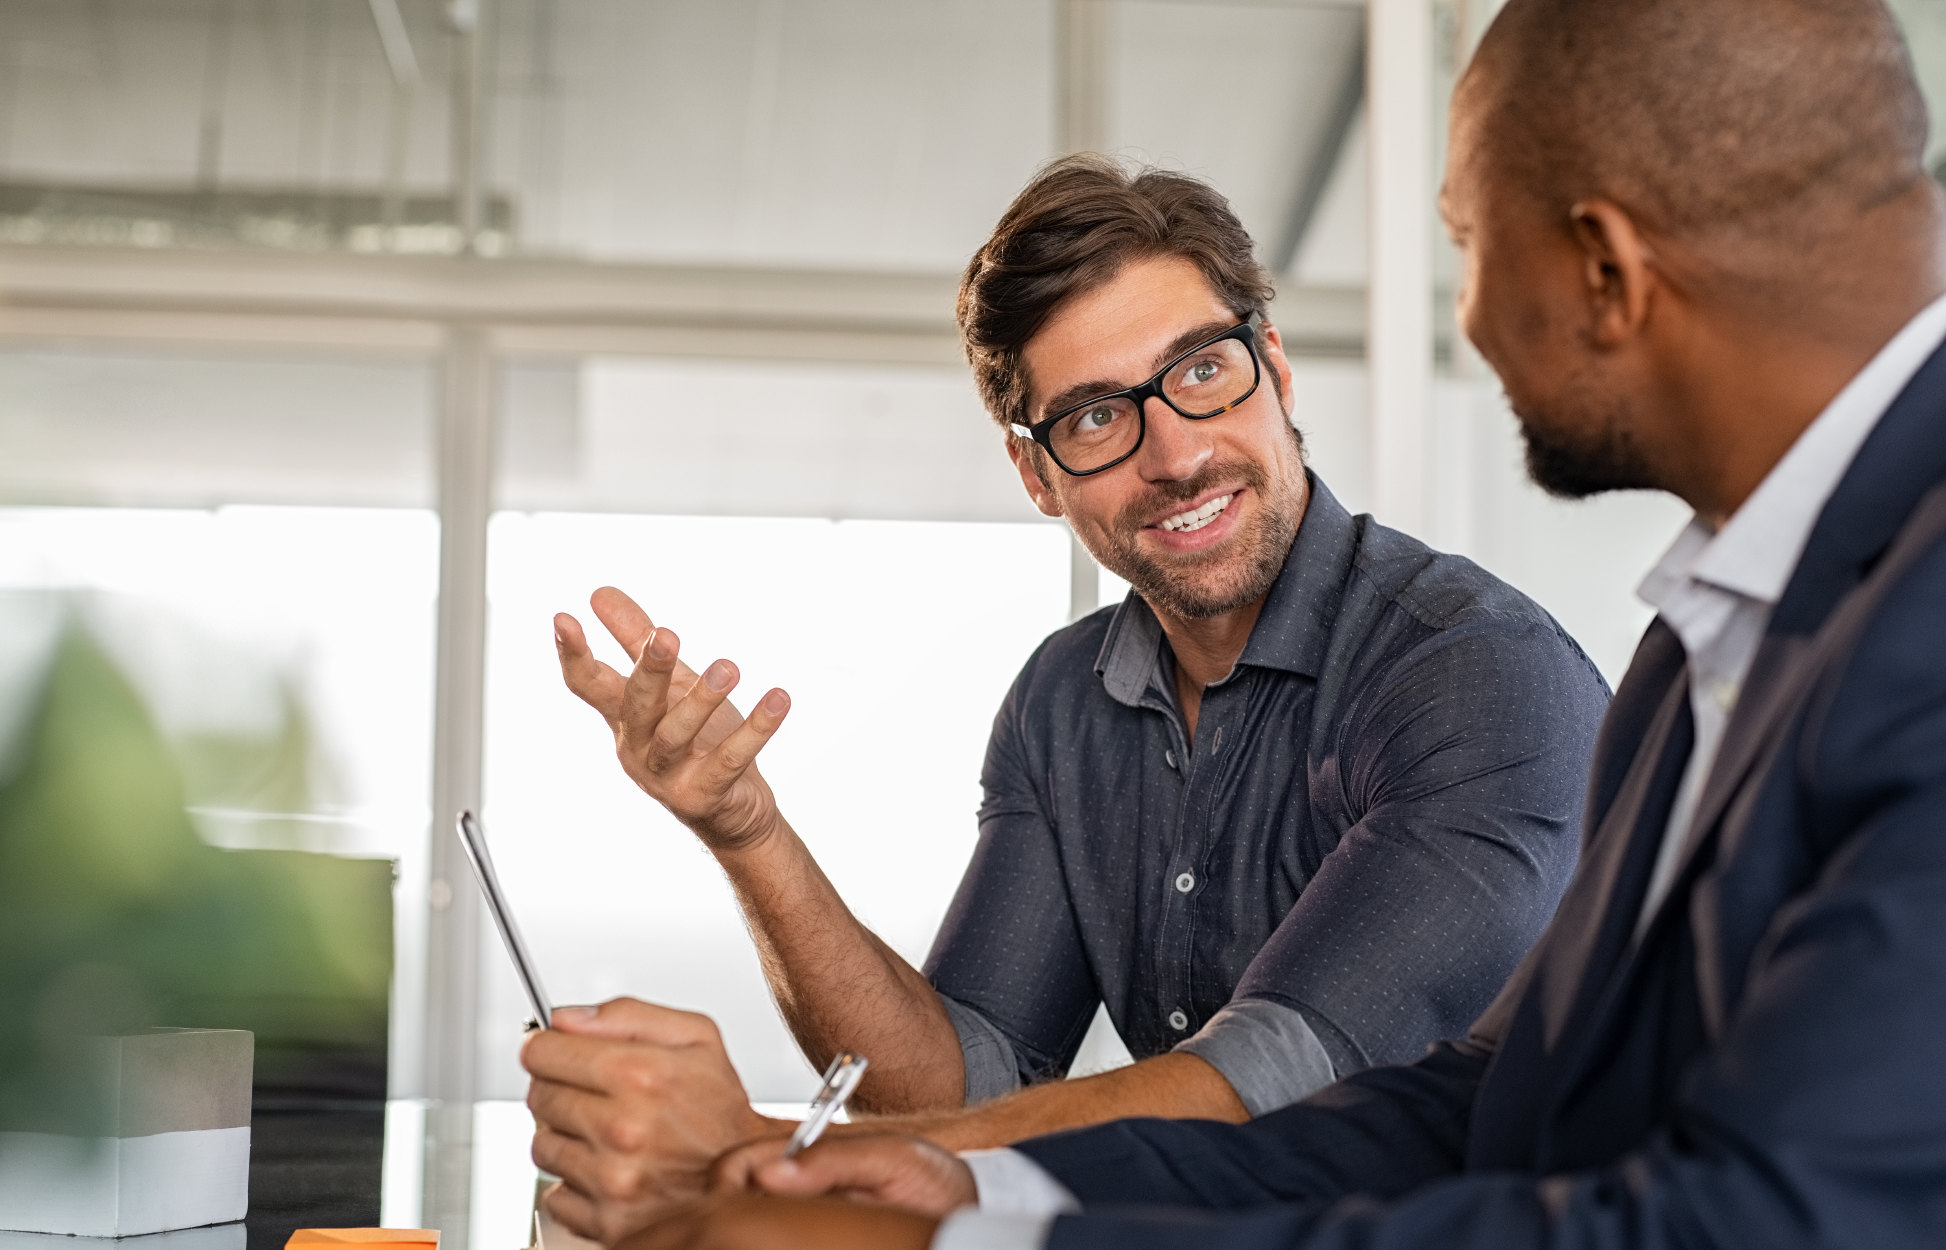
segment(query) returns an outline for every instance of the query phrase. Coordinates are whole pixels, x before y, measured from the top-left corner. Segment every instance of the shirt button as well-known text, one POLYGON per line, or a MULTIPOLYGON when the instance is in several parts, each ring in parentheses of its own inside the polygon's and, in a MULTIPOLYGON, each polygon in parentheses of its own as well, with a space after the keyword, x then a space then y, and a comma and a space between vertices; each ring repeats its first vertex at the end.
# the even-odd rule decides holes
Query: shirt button
POLYGON ((1173 769, 1177 768, 1177 762, 1172 749, 1165 749, 1165 760, 1168 766, 1173 769))
POLYGON ((1167 1019, 1171 1028, 1176 1031, 1185 1031, 1189 1023, 1188 1018, 1185 1013, 1180 1010, 1176 1010, 1171 1012, 1167 1019))
POLYGON ((1189 893, 1195 886, 1195 876, 1189 872, 1182 872, 1175 880, 1175 885, 1178 891, 1185 894, 1189 893))

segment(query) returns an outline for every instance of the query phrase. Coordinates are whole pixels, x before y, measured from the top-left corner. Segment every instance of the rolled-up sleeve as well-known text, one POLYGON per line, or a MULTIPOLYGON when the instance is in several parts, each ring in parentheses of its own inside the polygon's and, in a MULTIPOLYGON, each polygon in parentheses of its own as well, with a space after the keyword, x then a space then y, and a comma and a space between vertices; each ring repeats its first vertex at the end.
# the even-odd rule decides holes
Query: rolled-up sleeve
MULTIPOLYGON (((1340 1076, 1370 1065, 1415 1060, 1428 1038, 1460 1036, 1494 995, 1551 918, 1576 859, 1587 763, 1608 691, 1583 656, 1546 623, 1491 621, 1440 633, 1365 686, 1340 724, 1338 783, 1346 810, 1363 814, 1339 839, 1238 983, 1231 1004, 1275 1003, 1304 1018, 1340 1076)), ((1294 1027, 1291 1061, 1302 1064, 1309 1045, 1294 1027)), ((1268 1097, 1268 1087, 1252 1086, 1253 1098, 1268 1097)))
POLYGON ((1196 1034, 1174 1049, 1199 1056, 1219 1071, 1253 1118, 1298 1101, 1336 1079, 1335 1067, 1313 1028, 1298 1011, 1266 999, 1243 999, 1223 1008, 1196 1034))
POLYGON ((974 1008, 942 993, 941 1001, 955 1029, 961 1047, 964 1067, 964 1103, 969 1106, 1018 1090, 1022 1084, 1019 1064, 1010 1039, 995 1024, 974 1008))

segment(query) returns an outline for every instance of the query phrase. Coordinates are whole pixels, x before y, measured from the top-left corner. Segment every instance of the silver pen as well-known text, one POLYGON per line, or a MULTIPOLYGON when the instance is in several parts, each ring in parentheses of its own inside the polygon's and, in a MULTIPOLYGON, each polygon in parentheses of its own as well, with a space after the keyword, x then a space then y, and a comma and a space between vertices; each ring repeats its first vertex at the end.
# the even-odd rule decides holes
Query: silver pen
POLYGON ((815 1143, 857 1087, 868 1066, 868 1060, 862 1056, 841 1051, 832 1061, 824 1075, 822 1086, 810 1105, 809 1114, 792 1135, 782 1157, 789 1158, 815 1143))

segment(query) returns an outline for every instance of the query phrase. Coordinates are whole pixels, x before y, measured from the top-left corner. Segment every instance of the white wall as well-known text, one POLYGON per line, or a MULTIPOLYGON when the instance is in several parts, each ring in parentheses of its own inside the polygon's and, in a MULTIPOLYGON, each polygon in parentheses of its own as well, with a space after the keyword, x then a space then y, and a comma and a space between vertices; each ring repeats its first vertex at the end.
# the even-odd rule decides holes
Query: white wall
MULTIPOLYGON (((1517 427, 1495 381, 1442 378, 1435 384, 1428 480, 1430 523, 1422 538, 1439 548, 1468 556, 1537 600, 1570 631, 1613 684, 1623 671, 1651 612, 1634 597, 1635 586, 1688 518, 1688 510, 1668 496, 1646 493, 1619 494, 1574 503, 1549 497, 1526 478, 1517 427)), ((1294 367, 1297 395, 1296 422, 1306 436, 1312 466, 1354 513, 1367 509, 1371 499, 1363 365, 1355 362, 1298 362, 1294 367)))

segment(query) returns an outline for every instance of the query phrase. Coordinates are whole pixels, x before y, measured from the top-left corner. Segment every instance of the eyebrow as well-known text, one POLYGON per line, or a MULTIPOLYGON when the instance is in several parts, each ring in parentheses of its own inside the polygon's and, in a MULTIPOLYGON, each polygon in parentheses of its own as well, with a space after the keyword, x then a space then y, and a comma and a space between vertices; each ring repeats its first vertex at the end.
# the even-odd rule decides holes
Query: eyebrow
MULTIPOLYGON (((1123 390, 1140 383, 1127 383, 1110 380, 1094 380, 1069 386, 1051 398, 1032 418, 1037 421, 1066 410, 1093 398, 1123 390)), ((1181 355, 1234 327, 1236 322, 1223 321, 1204 323, 1181 332, 1153 357, 1150 377, 1181 355)))

